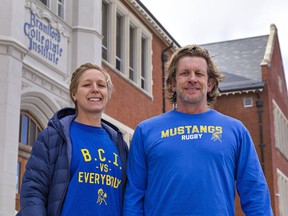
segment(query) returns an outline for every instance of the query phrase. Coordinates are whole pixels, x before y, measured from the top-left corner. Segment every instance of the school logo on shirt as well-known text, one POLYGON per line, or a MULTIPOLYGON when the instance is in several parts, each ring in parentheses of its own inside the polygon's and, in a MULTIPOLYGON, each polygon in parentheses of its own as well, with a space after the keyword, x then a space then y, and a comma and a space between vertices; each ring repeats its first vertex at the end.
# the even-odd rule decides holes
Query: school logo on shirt
POLYGON ((221 132, 217 131, 216 131, 214 132, 213 133, 211 139, 211 140, 215 141, 220 140, 218 141, 223 142, 221 141, 222 135, 222 130, 221 132))
POLYGON ((172 128, 170 128, 161 131, 161 137, 162 139, 171 137, 175 136, 179 136, 182 140, 201 139, 204 133, 205 134, 211 134, 211 140, 216 141, 220 141, 221 143, 222 135, 222 127, 220 126, 208 125, 210 126, 204 125, 199 125, 201 126, 195 125, 188 125, 184 126, 180 126, 172 128))
POLYGON ((106 201, 107 195, 103 190, 101 187, 98 191, 98 193, 97 204, 101 205, 103 202, 106 206, 107 205, 106 201))

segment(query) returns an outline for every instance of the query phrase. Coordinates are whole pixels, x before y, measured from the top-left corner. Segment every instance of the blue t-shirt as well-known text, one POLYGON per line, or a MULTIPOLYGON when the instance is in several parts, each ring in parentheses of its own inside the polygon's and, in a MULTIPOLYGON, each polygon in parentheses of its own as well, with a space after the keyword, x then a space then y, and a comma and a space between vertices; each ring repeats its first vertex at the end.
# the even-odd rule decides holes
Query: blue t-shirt
POLYGON ((97 215, 114 216, 122 215, 122 170, 120 158, 117 148, 107 132, 103 128, 85 125, 74 121, 71 125, 70 130, 70 135, 72 143, 72 152, 70 172, 70 181, 64 203, 62 209, 61 216, 93 216, 97 215))
POLYGON ((156 216, 160 215, 179 216, 235 216, 234 206, 235 190, 236 187, 241 198, 242 208, 246 215, 272 216, 269 192, 253 143, 248 131, 240 121, 224 115, 214 110, 199 114, 186 114, 174 110, 161 115, 144 121, 137 126, 132 139, 128 160, 127 172, 128 176, 124 206, 124 216, 156 216))

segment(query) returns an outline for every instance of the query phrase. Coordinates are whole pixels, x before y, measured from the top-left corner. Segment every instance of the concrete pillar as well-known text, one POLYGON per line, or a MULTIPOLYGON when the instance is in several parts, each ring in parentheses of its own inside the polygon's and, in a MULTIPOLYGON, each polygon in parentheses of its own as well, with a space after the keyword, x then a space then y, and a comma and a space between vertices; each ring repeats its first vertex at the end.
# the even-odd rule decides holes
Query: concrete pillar
POLYGON ((10 0, 5 0, 1 2, 0 13, 0 93, 0 216, 15 215, 16 176, 17 168, 18 145, 19 127, 19 122, 21 95, 22 71, 22 59, 27 51, 19 41, 20 40, 19 36, 23 29, 23 25, 22 23, 24 11, 24 1, 10 0))
POLYGON ((73 13, 72 24, 73 30, 72 65, 73 69, 79 66, 83 63, 87 62, 91 62, 101 65, 102 61, 102 1, 80 0, 74 0, 72 5, 73 9, 73 13), (87 15, 89 15, 89 19, 87 19, 87 15))
POLYGON ((24 50, 18 47, 14 44, 0 44, 0 111, 0 156, 1 160, 0 165, 0 215, 14 215, 15 213, 16 178, 17 165, 18 149, 19 123, 20 109, 22 74, 22 61, 24 50))

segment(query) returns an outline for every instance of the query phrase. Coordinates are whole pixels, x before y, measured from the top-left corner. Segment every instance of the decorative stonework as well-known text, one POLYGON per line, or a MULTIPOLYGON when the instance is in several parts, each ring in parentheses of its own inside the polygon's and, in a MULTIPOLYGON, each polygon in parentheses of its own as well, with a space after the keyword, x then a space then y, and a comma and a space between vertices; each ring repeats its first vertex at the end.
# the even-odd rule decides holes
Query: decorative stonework
MULTIPOLYGON (((44 77, 44 76, 28 70, 24 68, 22 74, 23 78, 24 78, 30 81, 40 87, 62 98, 66 101, 69 100, 69 95, 68 88, 63 87, 56 83, 52 80, 47 77, 44 77)), ((32 87, 26 83, 22 83, 22 89, 30 87, 32 87)))
POLYGON ((1 37, 0 35, 0 54, 6 54, 12 56, 21 61, 22 61, 25 56, 27 53, 27 49, 26 49, 14 40, 11 38, 5 37, 1 37))
POLYGON ((64 103, 63 101, 57 100, 56 101, 56 102, 59 106, 61 108, 70 107, 70 104, 66 102, 64 103))
POLYGON ((26 8, 32 10, 30 11, 38 17, 38 18, 47 20, 49 24, 61 34, 66 37, 69 38, 70 36, 68 33, 68 32, 60 22, 58 22, 58 20, 53 18, 50 13, 46 11, 38 5, 40 3, 35 0, 26 0, 25 5, 26 8))

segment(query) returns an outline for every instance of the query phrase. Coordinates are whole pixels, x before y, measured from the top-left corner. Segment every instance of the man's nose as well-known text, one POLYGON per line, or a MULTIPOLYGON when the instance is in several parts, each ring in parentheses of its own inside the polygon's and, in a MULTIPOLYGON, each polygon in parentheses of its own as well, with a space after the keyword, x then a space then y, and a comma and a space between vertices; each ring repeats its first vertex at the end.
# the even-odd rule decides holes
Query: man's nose
POLYGON ((193 72, 189 74, 189 79, 188 77, 189 81, 193 82, 197 82, 197 75, 196 77, 195 72, 194 74, 193 72))

